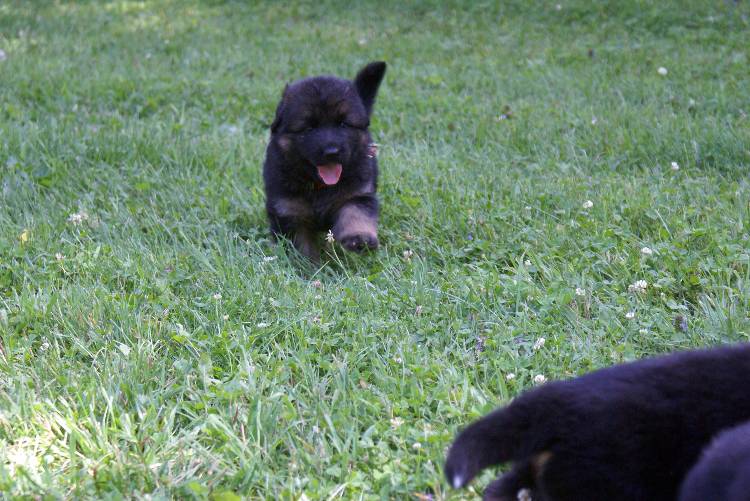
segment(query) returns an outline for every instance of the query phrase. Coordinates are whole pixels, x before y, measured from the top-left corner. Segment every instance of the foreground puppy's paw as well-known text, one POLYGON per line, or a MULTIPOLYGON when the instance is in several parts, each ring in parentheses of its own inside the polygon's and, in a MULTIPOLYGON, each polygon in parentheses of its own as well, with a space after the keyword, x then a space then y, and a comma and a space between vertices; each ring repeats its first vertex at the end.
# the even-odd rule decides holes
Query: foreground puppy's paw
POLYGON ((379 245, 379 242, 377 236, 373 234, 356 234, 343 237, 340 240, 341 245, 347 250, 359 253, 377 249, 379 245))

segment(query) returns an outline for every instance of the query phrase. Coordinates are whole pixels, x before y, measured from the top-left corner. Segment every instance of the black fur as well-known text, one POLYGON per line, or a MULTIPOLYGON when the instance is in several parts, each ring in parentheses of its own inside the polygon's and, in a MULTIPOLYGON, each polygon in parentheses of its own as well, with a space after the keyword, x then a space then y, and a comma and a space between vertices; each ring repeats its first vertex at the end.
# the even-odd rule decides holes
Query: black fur
POLYGON ((471 425, 459 435, 449 451, 444 472, 453 487, 462 487, 485 467, 510 461, 515 462, 512 470, 489 485, 484 494, 486 500, 516 500, 519 489, 530 489, 533 501, 628 500, 670 500, 676 498, 681 481, 704 447, 717 432, 750 419, 750 395, 746 386, 750 378, 750 344, 684 352, 607 368, 570 380, 549 383, 521 395, 508 406, 495 411, 471 425))
POLYGON ((266 195, 266 207, 273 236, 282 235, 292 240, 299 251, 314 261, 319 258, 318 238, 320 232, 332 230, 334 238, 349 250, 358 251, 377 248, 377 224, 379 205, 376 195, 378 171, 377 161, 368 128, 375 98, 386 69, 385 62, 373 62, 364 67, 353 81, 327 76, 307 78, 288 85, 277 108, 263 170, 266 195), (319 166, 338 168, 339 176, 331 173, 326 179, 319 166))
POLYGON ((745 423, 720 434, 703 453, 700 460, 690 471, 683 483, 679 501, 750 501, 750 423, 745 423))

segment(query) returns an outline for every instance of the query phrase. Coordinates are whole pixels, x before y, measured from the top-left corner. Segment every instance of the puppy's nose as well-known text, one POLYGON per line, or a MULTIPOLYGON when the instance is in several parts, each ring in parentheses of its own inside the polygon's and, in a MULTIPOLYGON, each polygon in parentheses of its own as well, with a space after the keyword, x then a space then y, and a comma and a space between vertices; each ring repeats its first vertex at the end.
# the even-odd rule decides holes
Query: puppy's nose
POLYGON ((325 147, 323 151, 324 156, 328 158, 336 157, 340 153, 341 149, 337 146, 330 145, 326 147, 325 147))

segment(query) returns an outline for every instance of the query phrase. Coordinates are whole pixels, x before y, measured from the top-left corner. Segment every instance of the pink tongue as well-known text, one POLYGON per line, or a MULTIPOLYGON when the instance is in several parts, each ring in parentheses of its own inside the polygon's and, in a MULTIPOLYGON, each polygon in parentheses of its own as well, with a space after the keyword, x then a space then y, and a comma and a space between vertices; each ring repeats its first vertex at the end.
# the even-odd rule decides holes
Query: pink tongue
POLYGON ((338 182, 342 172, 342 164, 327 164, 317 166, 317 170, 319 175, 323 181, 327 185, 334 185, 338 182))

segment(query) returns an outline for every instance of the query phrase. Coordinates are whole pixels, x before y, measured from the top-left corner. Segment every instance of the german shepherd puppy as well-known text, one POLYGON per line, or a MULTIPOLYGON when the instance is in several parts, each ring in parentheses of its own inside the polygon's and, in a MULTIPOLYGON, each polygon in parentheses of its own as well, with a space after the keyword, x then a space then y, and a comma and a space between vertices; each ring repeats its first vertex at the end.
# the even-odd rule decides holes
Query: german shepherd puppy
POLYGON ((746 423, 720 434, 703 453, 699 462, 690 470, 681 488, 680 501, 750 501, 750 423, 746 423))
POLYGON ((507 406, 491 413, 471 425, 458 436, 448 453, 444 471, 450 484, 457 488, 465 485, 485 467, 513 460, 513 468, 488 486, 484 494, 484 500, 516 501, 524 488, 534 501, 629 500, 676 500, 683 479, 712 437, 720 431, 750 419, 750 395, 746 386, 750 378, 750 343, 736 346, 684 352, 606 368, 571 380, 552 382, 524 393, 507 406))
POLYGON ((263 170, 266 196, 266 207, 272 235, 288 237, 300 252, 314 262, 319 260, 319 233, 330 230, 334 238, 346 249, 357 252, 378 248, 377 226, 379 207, 376 195, 378 171, 376 149, 368 129, 375 98, 386 69, 386 62, 373 62, 364 67, 352 81, 330 76, 320 76, 303 79, 286 86, 276 112, 263 170))

